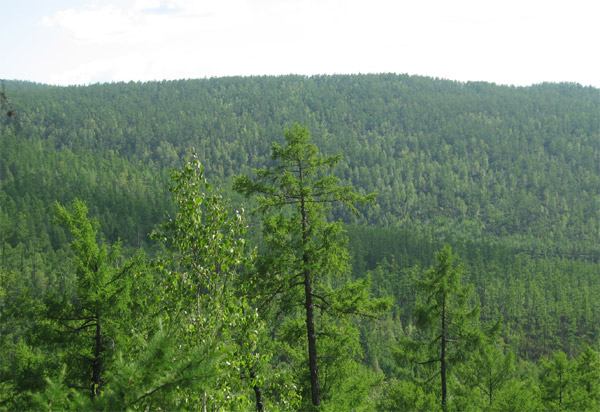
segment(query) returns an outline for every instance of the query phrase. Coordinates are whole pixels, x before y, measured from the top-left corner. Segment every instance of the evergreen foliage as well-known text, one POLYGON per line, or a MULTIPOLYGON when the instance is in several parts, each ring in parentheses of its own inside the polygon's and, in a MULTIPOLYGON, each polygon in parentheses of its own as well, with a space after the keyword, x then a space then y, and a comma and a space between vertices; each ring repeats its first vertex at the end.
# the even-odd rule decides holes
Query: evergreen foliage
POLYGON ((75 200, 69 210, 57 203, 55 207, 57 220, 74 236, 70 246, 74 254, 73 269, 75 276, 73 295, 48 295, 48 318, 54 321, 65 335, 64 342, 66 349, 62 354, 62 361, 69 365, 65 378, 70 387, 80 390, 87 387, 91 398, 101 394, 105 371, 109 368, 116 349, 122 351, 122 336, 126 333, 128 324, 126 320, 130 312, 131 294, 132 283, 142 267, 142 256, 136 256, 124 263, 120 262, 120 243, 110 246, 98 244, 98 223, 88 217, 87 207, 80 200, 75 200))
POLYGON ((465 362, 473 350, 481 344, 481 333, 476 324, 479 316, 479 306, 469 307, 470 289, 461 284, 462 268, 455 263, 456 255, 452 254, 450 246, 446 244, 442 250, 436 254, 436 265, 424 273, 422 278, 416 280, 416 290, 422 294, 422 298, 415 307, 416 327, 423 332, 423 338, 416 340, 408 337, 402 341, 399 355, 418 365, 424 366, 426 371, 432 371, 423 378, 428 383, 440 378, 441 408, 444 412, 448 411, 448 381, 450 377, 450 368, 458 363, 465 362))
POLYGON ((442 406, 441 342, 446 342, 446 410, 594 411, 600 409, 600 243, 599 164, 600 96, 597 89, 568 83, 513 87, 474 82, 463 83, 405 75, 251 77, 60 87, 9 81, 2 93, 14 115, 0 117, 0 410, 313 410, 307 307, 312 307, 320 410, 436 410, 442 406), (444 296, 449 299, 448 336, 441 331, 444 296), (246 220, 241 205, 244 201, 259 212, 246 220), (377 191, 377 201, 367 207, 359 202, 377 191), (285 125, 304 124, 285 129, 283 145, 276 144, 285 125), (185 159, 190 147, 197 155, 185 159))
POLYGON ((292 352, 300 337, 299 329, 304 328, 308 350, 308 375, 310 384, 312 407, 319 408, 323 397, 334 398, 343 388, 343 369, 357 369, 353 362, 361 351, 353 347, 352 328, 350 324, 336 324, 336 318, 342 315, 371 315, 387 308, 384 300, 369 301, 368 282, 360 281, 339 286, 339 277, 349 272, 348 259, 341 222, 328 223, 326 213, 333 203, 340 203, 356 212, 355 203, 375 200, 373 195, 359 196, 352 187, 339 186, 339 179, 329 172, 340 160, 341 156, 320 157, 316 146, 309 142, 310 134, 307 128, 296 124, 292 129, 286 129, 284 134, 285 146, 274 143, 272 149, 273 168, 256 170, 257 180, 242 175, 234 180, 234 189, 247 196, 259 195, 257 212, 263 213, 264 238, 268 248, 252 281, 264 304, 269 304, 276 298, 284 309, 302 305, 304 312, 305 326, 300 328, 299 319, 289 318, 283 324, 286 343, 292 352), (317 342, 321 343, 321 350, 317 349, 317 342), (344 333, 344 326, 350 329, 344 333), (317 335, 325 336, 318 340, 317 335))

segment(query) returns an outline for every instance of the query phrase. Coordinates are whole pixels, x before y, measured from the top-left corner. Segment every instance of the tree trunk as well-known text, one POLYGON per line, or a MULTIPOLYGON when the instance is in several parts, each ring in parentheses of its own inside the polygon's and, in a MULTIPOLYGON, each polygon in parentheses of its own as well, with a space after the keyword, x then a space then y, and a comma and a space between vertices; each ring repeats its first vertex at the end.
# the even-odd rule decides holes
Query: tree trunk
POLYGON ((445 297, 444 295, 442 303, 442 310, 441 343, 440 370, 441 380, 441 403, 443 412, 447 412, 447 392, 446 369, 446 328, 445 297))
POLYGON ((489 380, 489 403, 490 407, 493 401, 493 377, 492 372, 490 367, 489 380))
POLYGON ((305 270, 305 277, 304 281, 305 291, 305 298, 306 320, 309 355, 309 364, 311 383, 312 402, 314 406, 320 406, 320 396, 318 374, 316 338, 314 323, 314 315, 312 299, 312 288, 309 270, 305 270))
POLYGON ((100 318, 101 317, 97 316, 96 321, 96 328, 95 345, 93 366, 92 387, 92 398, 99 394, 99 389, 101 381, 102 359, 102 353, 103 349, 102 344, 102 328, 100 318))
POLYGON ((253 389, 254 389, 255 394, 256 406, 257 412, 263 412, 263 404, 262 393, 261 389, 258 385, 254 385, 253 389))
POLYGON ((563 377, 561 372, 559 375, 559 406, 563 405, 562 404, 562 398, 563 386, 562 379, 563 377))
MULTIPOLYGON (((305 299, 306 320, 309 358, 309 366, 311 385, 312 404, 316 407, 320 406, 320 393, 318 373, 316 338, 314 320, 314 308, 312 298, 312 287, 311 276, 309 268, 309 257, 306 251, 306 246, 308 238, 308 220, 304 196, 302 193, 301 198, 302 240, 303 251, 302 256, 304 277, 305 299)), ((302 165, 299 163, 299 177, 302 184, 303 178, 302 165)))

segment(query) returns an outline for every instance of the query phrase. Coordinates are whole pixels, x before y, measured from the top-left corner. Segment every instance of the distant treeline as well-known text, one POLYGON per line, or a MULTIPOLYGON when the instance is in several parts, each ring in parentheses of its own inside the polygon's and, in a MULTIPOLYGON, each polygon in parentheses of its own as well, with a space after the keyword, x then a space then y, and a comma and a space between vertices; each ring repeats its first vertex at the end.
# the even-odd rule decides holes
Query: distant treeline
POLYGON ((269 143, 280 139, 283 127, 296 122, 308 126, 318 147, 326 154, 340 153, 344 155, 336 174, 363 192, 379 192, 377 207, 365 211, 365 217, 356 220, 346 214, 340 214, 346 221, 398 227, 408 224, 425 226, 457 235, 491 237, 519 245, 537 255, 585 256, 587 260, 598 256, 600 205, 597 194, 600 186, 599 165, 600 96, 597 89, 571 84, 544 84, 528 87, 511 87, 482 83, 463 83, 413 76, 389 75, 249 77, 58 87, 8 81, 5 89, 18 113, 22 131, 11 126, 12 119, 3 117, 0 178, 4 197, 3 210, 14 223, 19 212, 35 222, 37 213, 45 217, 32 225, 33 234, 49 231, 39 225, 48 220, 44 206, 55 199, 67 201, 76 196, 88 200, 110 239, 119 236, 131 243, 144 242, 151 227, 163 215, 167 169, 178 166, 189 147, 197 150, 209 176, 223 183, 230 176, 270 164, 269 143))

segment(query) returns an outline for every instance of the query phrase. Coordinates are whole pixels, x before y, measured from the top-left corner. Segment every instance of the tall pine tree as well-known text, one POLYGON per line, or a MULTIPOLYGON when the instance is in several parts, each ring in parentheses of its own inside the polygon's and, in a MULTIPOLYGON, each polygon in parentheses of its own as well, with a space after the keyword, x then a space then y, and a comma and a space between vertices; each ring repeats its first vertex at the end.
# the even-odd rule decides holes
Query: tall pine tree
POLYGON ((299 303, 303 307, 305 328, 308 350, 308 366, 312 407, 319 407, 322 399, 319 370, 318 339, 318 320, 321 314, 335 315, 368 313, 386 307, 387 303, 382 301, 369 301, 367 290, 368 282, 341 285, 339 277, 346 274, 349 268, 346 244, 341 222, 328 222, 327 213, 334 203, 340 203, 356 213, 356 204, 373 200, 375 195, 361 196, 355 192, 354 188, 341 186, 338 179, 330 172, 341 159, 341 155, 321 157, 316 146, 308 141, 312 138, 307 128, 297 124, 284 132, 285 146, 273 143, 271 156, 276 165, 272 168, 256 170, 256 180, 246 176, 236 177, 233 189, 247 196, 258 195, 258 211, 263 214, 263 233, 269 251, 261 257, 259 272, 252 280, 256 292, 266 305, 278 299, 282 307, 293 307, 299 303))

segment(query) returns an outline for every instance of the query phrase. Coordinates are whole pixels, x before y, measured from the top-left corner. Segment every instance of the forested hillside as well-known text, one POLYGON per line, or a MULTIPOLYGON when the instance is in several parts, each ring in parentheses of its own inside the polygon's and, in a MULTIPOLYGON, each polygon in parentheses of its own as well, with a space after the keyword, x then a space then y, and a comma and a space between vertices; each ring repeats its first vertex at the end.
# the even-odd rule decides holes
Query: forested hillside
MULTIPOLYGON (((544 84, 523 89, 482 83, 462 83, 398 75, 234 78, 162 82, 94 85, 85 87, 26 87, 20 83, 8 83, 8 92, 23 127, 16 132, 4 118, 2 187, 16 203, 25 191, 33 195, 23 180, 32 174, 49 180, 41 185, 63 185, 68 176, 52 179, 62 161, 78 169, 78 183, 68 190, 86 199, 103 182, 120 185, 121 190, 151 193, 155 203, 163 200, 150 192, 165 184, 166 170, 180 164, 181 157, 192 147, 197 150, 209 176, 219 180, 269 163, 269 143, 278 139, 284 126, 297 122, 310 128, 316 144, 325 154, 343 153, 344 157, 337 171, 342 180, 360 189, 379 193, 378 205, 364 219, 367 223, 394 226, 409 224, 446 225, 454 231, 471 235, 488 234, 528 246, 540 239, 557 250, 567 243, 582 248, 584 253, 598 244, 598 167, 599 155, 600 101, 598 90, 571 84, 544 84)), ((120 236, 133 241, 135 224, 143 224, 143 232, 148 233, 148 222, 119 222, 127 231, 120 236)), ((94 204, 106 201, 100 193, 94 204)), ((98 204, 100 214, 110 213, 98 204)), ((164 210, 161 206, 145 214, 164 210)))
MULTIPOLYGON (((571 84, 542 84, 525 88, 482 83, 462 83, 415 76, 389 75, 247 77, 59 87, 7 80, 4 92, 13 112, 0 116, 0 311, 2 342, 0 410, 49 407, 48 400, 61 398, 64 408, 92 407, 81 390, 93 374, 93 408, 168 408, 209 403, 215 409, 244 410, 260 392, 266 409, 311 409, 315 404, 314 373, 299 366, 306 364, 302 305, 316 306, 316 336, 324 410, 422 410, 437 407, 442 393, 435 370, 424 364, 434 347, 420 348, 430 335, 419 310, 435 311, 426 293, 436 293, 431 278, 437 268, 457 267, 441 274, 466 289, 455 309, 465 328, 448 342, 481 333, 476 344, 466 339, 447 366, 450 396, 443 407, 458 410, 564 409, 593 410, 600 406, 598 358, 600 335, 600 94, 598 89, 571 84), (331 167, 338 187, 355 187, 357 200, 376 192, 376 202, 341 207, 335 198, 316 201, 333 204, 295 221, 282 203, 280 213, 248 194, 276 193, 253 185, 254 169, 281 170, 271 142, 306 149, 312 142, 324 156, 343 155, 319 165, 331 167), (285 298, 266 298, 267 289, 278 295, 289 266, 274 275, 274 258, 297 252, 308 268, 323 266, 326 274, 304 276, 315 281, 316 303, 304 303, 293 279, 285 298), (230 274, 232 281, 199 276, 196 290, 219 291, 220 299, 206 299, 205 306, 224 317, 193 317, 180 306, 197 300, 192 290, 172 288, 180 279, 191 279, 200 267, 230 274), (200 262, 193 245, 212 233, 230 245, 258 245, 257 256, 246 246, 233 247, 231 256, 210 265, 200 262), (484 364, 497 370, 498 399, 470 376, 484 364), (201 226, 184 206, 194 198, 212 220, 201 226), (248 231, 230 221, 242 207, 261 210, 247 217, 248 231), (112 343, 81 336, 102 323, 112 343), (137 383, 118 373, 127 370, 137 377, 158 368, 165 372, 137 383), (253 272, 276 277, 258 294, 253 272), (324 225, 293 232, 294 223, 317 220, 324 225), (213 371, 216 381, 189 372, 201 367, 213 371), (102 272, 102 281, 90 288, 89 275, 102 272), (171 353, 173 364, 160 360, 156 353, 171 353), (294 252, 285 243, 305 237, 294 252), (191 336, 201 330, 212 336, 206 341, 191 336), (193 149, 203 170, 188 161, 193 149), (237 375, 220 364, 222 358, 234 365, 237 375), (185 363, 196 355, 207 361, 201 364, 185 363), (342 226, 332 223, 340 219, 350 241, 345 245, 342 226), (231 184, 248 175, 245 188, 231 184), (168 351, 177 345, 186 349, 177 355, 168 351), (158 229, 165 221, 179 225, 158 229), (494 357, 506 363, 489 366, 494 357), (186 239, 185 230, 200 237, 186 239), (338 261, 326 260, 325 250, 338 261)), ((323 194, 324 183, 314 180, 311 194, 323 194)))

